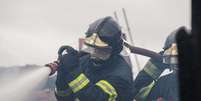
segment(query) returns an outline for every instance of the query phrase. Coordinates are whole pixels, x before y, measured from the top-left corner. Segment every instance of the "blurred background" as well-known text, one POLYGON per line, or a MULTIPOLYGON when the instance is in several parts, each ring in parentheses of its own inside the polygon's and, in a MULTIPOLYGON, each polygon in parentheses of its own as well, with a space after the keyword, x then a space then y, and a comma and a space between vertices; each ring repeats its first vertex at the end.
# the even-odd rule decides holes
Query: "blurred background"
POLYGON ((117 11, 118 16, 123 29, 125 29, 125 25, 122 13, 120 8, 125 8, 126 10, 130 26, 133 33, 133 38, 136 45, 142 47, 150 49, 154 51, 160 51, 162 47, 166 37, 170 32, 178 27, 183 25, 188 27, 190 24, 190 0, 56 0, 58 1, 52 0, 0 0, 0 66, 8 66, 30 64, 38 64, 42 65, 49 62, 54 60, 57 56, 57 49, 62 45, 66 44, 78 48, 78 38, 83 37, 90 23, 99 18, 107 16, 113 16, 114 11, 117 11))

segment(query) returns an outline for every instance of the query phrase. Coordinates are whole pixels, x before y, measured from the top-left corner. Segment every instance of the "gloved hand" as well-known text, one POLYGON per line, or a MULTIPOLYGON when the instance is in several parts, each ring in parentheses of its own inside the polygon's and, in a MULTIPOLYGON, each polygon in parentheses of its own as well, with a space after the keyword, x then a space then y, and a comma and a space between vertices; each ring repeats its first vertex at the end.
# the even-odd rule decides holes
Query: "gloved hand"
POLYGON ((79 64, 79 60, 78 51, 77 51, 71 47, 69 46, 61 46, 58 51, 58 55, 59 55, 58 59, 59 63, 59 68, 57 74, 56 87, 58 91, 62 91, 67 89, 69 88, 67 84, 68 84, 70 80, 71 82, 74 76, 74 72, 78 70, 74 70, 78 68, 79 64))
POLYGON ((71 47, 69 46, 61 46, 58 51, 58 60, 53 62, 54 63, 49 63, 44 66, 46 66, 50 68, 51 70, 50 76, 51 75, 53 74, 58 70, 59 73, 63 74, 71 72, 76 67, 78 67, 79 63, 79 58, 78 51, 77 51, 71 47))
POLYGON ((51 73, 49 74, 50 76, 54 74, 58 69, 59 66, 58 63, 59 65, 58 61, 54 61, 53 63, 46 64, 45 66, 49 67, 51 69, 51 73))
POLYGON ((59 50, 58 51, 59 59, 58 57, 59 64, 59 68, 58 72, 63 73, 67 73, 71 72, 76 68, 79 66, 79 56, 78 51, 73 48, 69 46, 61 46, 59 50))

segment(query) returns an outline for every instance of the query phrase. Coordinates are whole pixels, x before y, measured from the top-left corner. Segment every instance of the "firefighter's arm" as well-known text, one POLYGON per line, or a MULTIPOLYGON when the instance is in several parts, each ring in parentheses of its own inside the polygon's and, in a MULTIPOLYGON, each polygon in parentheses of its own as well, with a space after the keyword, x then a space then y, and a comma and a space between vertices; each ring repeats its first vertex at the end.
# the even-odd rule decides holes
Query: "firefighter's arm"
POLYGON ((163 63, 162 64, 162 60, 160 61, 152 59, 150 59, 146 64, 144 68, 143 69, 144 72, 149 76, 155 80, 158 79, 162 72, 167 68, 168 68, 168 65, 167 65, 163 63))
POLYGON ((94 83, 90 82, 89 78, 88 81, 89 81, 88 83, 85 87, 81 85, 77 87, 81 89, 80 90, 74 91, 75 90, 71 87, 76 97, 80 99, 80 100, 93 101, 115 101, 118 96, 118 91, 117 93, 118 88, 115 87, 112 81, 107 79, 108 80, 104 79, 97 81, 99 82, 94 83))
POLYGON ((61 46, 58 51, 58 62, 59 60, 58 67, 59 65, 57 72, 56 86, 55 91, 55 95, 58 101, 73 101, 75 98, 72 93, 72 91, 69 86, 68 83, 70 81, 74 79, 73 75, 72 74, 73 71, 79 67, 79 60, 78 51, 77 51, 71 47, 69 46, 61 46))
POLYGON ((166 67, 167 69, 167 65, 163 64, 162 61, 158 61, 156 60, 150 59, 146 64, 142 71, 140 71, 135 80, 134 83, 135 88, 139 91, 140 89, 148 85, 159 78, 159 77, 164 70, 166 67))
POLYGON ((96 82, 92 82, 82 71, 79 71, 79 65, 76 64, 78 60, 75 58, 75 54, 70 54, 74 52, 75 51, 72 52, 67 53, 69 54, 62 55, 60 59, 60 63, 57 75, 56 87, 55 92, 57 99, 60 101, 72 99, 79 99, 87 101, 108 101, 108 100, 112 101, 118 97, 118 90, 119 92, 124 91, 117 88, 120 85, 127 86, 120 82, 125 82, 118 77, 114 77, 110 76, 107 78, 96 82), (116 81, 120 80, 119 81, 119 82, 116 81))
POLYGON ((160 76, 163 71, 167 68, 169 67, 161 62, 163 61, 161 61, 150 59, 146 64, 142 71, 140 71, 136 78, 134 82, 134 86, 136 90, 135 95, 134 93, 135 99, 140 99, 142 100, 138 100, 141 101, 146 98, 154 85, 155 85, 155 83, 160 76))
MULTIPOLYGON (((61 95, 57 94, 58 96, 65 97, 65 95, 68 99, 68 96, 72 96, 73 95, 76 99, 88 101, 115 101, 119 96, 123 96, 118 94, 123 94, 123 90, 125 92, 129 92, 126 90, 133 90, 131 89, 126 89, 130 87, 127 86, 131 86, 131 84, 122 79, 118 77, 109 77, 106 79, 101 80, 95 83, 90 82, 90 80, 85 74, 81 73, 81 74, 67 84, 72 95, 66 94, 61 95)), ((129 94, 125 94, 125 96, 127 95, 129 94)))

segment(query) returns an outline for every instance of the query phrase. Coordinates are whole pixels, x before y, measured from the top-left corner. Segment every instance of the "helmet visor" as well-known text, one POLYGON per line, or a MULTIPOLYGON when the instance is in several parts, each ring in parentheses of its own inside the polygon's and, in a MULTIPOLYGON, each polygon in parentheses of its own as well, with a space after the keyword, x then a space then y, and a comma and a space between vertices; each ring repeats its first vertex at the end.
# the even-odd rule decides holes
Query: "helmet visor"
POLYGON ((178 57, 177 46, 174 42, 171 47, 168 49, 164 51, 163 58, 163 63, 168 64, 178 64, 178 57))
POLYGON ((89 53, 91 58, 93 59, 102 60, 106 60, 110 57, 112 50, 112 48, 110 47, 102 48, 89 46, 89 45, 84 44, 82 49, 80 49, 84 52, 89 53))

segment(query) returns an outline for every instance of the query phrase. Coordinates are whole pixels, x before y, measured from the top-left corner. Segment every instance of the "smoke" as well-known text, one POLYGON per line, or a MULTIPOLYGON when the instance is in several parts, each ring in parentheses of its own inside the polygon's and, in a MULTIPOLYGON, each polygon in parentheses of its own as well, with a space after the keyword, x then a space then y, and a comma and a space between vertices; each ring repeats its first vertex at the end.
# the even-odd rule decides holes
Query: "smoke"
MULTIPOLYGON (((5 81, 0 84, 0 101, 31 101, 28 99, 33 97, 31 96, 34 92, 34 91, 43 87, 47 81, 48 80, 48 76, 50 72, 50 69, 46 67, 42 67, 42 68, 37 69, 33 71, 28 71, 28 72, 9 79, 10 80, 5 81)), ((8 77, 10 76, 8 75, 7 75, 8 77)))

